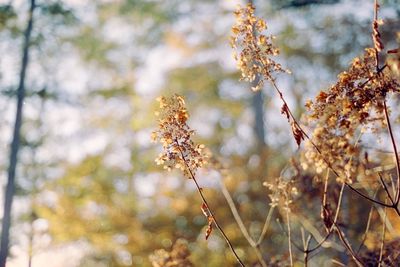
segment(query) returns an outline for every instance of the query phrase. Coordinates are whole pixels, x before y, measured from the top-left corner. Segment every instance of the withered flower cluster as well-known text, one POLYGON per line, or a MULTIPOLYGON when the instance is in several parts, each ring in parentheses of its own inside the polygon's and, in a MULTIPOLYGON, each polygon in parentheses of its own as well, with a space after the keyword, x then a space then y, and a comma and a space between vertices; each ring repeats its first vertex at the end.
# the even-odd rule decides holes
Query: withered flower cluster
POLYGON ((169 98, 161 96, 157 100, 160 105, 160 110, 155 114, 159 117, 158 122, 158 129, 152 133, 152 140, 155 142, 160 142, 163 146, 163 151, 155 160, 158 165, 164 165, 164 169, 170 170, 174 168, 181 169, 188 178, 192 178, 198 168, 202 167, 206 162, 207 156, 204 150, 204 145, 195 145, 192 139, 194 131, 190 129, 187 123, 189 116, 185 104, 184 98, 179 95, 175 95, 169 98))
POLYGON ((274 81, 273 75, 274 72, 286 72, 279 63, 270 58, 279 54, 279 50, 271 43, 275 36, 269 36, 262 34, 267 28, 266 22, 263 19, 259 18, 254 15, 255 7, 249 3, 246 7, 240 7, 235 11, 236 23, 232 28, 231 45, 234 51, 234 57, 237 62, 237 66, 241 70, 242 74, 241 80, 252 82, 257 80, 257 84, 252 89, 255 91, 260 90, 266 80, 274 81))
POLYGON ((271 201, 270 206, 275 207, 280 205, 278 204, 283 204, 284 208, 289 210, 290 212, 290 204, 293 202, 293 198, 298 195, 298 190, 296 186, 294 184, 294 180, 288 179, 282 178, 284 177, 280 177, 275 179, 276 180, 272 183, 268 182, 264 182, 263 185, 268 188, 270 192, 269 197, 271 201), (283 203, 279 202, 283 201, 283 203))
POLYGON ((192 262, 189 259, 190 253, 186 243, 184 240, 178 239, 173 246, 172 251, 169 252, 162 249, 154 252, 150 257, 151 262, 153 267, 189 267, 193 266, 192 262))
POLYGON ((357 171, 359 164, 360 149, 356 145, 358 135, 362 129, 372 128, 375 123, 381 123, 381 127, 385 122, 384 119, 383 102, 387 94, 391 92, 398 92, 398 83, 387 70, 380 69, 376 70, 376 63, 375 50, 369 47, 362 58, 355 58, 348 70, 338 75, 338 81, 327 91, 321 91, 317 96, 313 102, 309 101, 306 106, 310 113, 307 117, 307 122, 315 127, 313 133, 313 142, 320 150, 319 152, 315 150, 310 142, 306 142, 309 148, 305 154, 305 160, 302 165, 306 169, 310 166, 314 166, 317 172, 320 173, 328 167, 328 164, 340 174, 341 179, 347 182, 351 181, 357 171))

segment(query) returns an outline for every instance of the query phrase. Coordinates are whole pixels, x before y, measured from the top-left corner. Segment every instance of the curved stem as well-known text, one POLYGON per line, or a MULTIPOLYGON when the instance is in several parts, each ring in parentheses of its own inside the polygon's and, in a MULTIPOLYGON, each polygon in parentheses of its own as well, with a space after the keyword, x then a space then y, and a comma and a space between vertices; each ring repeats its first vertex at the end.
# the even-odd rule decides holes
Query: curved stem
POLYGON ((259 244, 255 242, 248 232, 241 218, 232 198, 228 190, 222 180, 219 180, 223 194, 228 203, 228 205, 234 217, 234 218, 238 225, 241 231, 245 238, 253 249, 262 267, 267 267, 267 264, 263 258, 262 254, 260 250, 259 244))
POLYGON ((289 207, 285 207, 286 209, 286 218, 287 222, 288 236, 288 240, 289 254, 290 262, 290 266, 293 267, 293 258, 292 254, 291 237, 291 233, 290 220, 289 211, 289 207))
POLYGON ((271 221, 272 215, 275 208, 276 207, 271 206, 271 207, 268 213, 265 221, 263 227, 262 232, 257 242, 256 243, 258 247, 262 242, 264 239, 266 234, 271 221))

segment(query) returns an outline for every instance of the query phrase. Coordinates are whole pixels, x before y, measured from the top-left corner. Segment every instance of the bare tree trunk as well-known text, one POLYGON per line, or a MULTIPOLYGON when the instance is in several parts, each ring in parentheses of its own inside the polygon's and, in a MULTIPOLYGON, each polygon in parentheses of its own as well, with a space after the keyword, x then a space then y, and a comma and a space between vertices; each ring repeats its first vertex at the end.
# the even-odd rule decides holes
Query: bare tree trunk
POLYGON ((265 132, 264 111, 264 98, 262 90, 259 91, 255 93, 254 93, 252 101, 252 106, 254 114, 254 129, 255 135, 257 139, 257 145, 260 149, 265 147, 266 145, 265 136, 265 132))
POLYGON ((16 116, 13 134, 13 139, 11 145, 10 159, 8 171, 8 180, 6 188, 4 206, 4 212, 2 224, 0 255, 0 267, 5 267, 8 253, 9 243, 9 233, 11 221, 11 210, 15 187, 15 176, 17 161, 17 157, 20 144, 20 134, 22 119, 23 104, 25 93, 25 80, 29 57, 29 49, 33 24, 33 13, 36 6, 35 4, 35 0, 30 0, 30 6, 28 22, 24 35, 24 41, 22 53, 22 60, 19 83, 17 91, 17 105, 16 116))
MULTIPOLYGON (((265 133, 264 110, 264 95, 262 91, 262 87, 261 90, 258 91, 254 93, 252 100, 252 105, 254 117, 254 127, 253 125, 254 133, 256 138, 257 146, 260 150, 261 151, 265 148, 266 144, 265 139, 265 133)), ((260 79, 259 75, 257 75, 255 79, 250 86, 254 87, 257 85, 260 79)), ((252 0, 248 0, 248 3, 254 5, 254 1, 252 0)))

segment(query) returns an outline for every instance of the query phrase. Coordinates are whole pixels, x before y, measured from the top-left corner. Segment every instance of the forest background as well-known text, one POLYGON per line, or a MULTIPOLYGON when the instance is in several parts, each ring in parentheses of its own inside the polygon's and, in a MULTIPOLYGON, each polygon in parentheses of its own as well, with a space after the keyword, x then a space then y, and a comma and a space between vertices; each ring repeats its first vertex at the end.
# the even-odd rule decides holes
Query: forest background
MULTIPOLYGON (((229 43, 237 1, 178 1, 145 1, 137 0, 99 1, 70 0, 66 1, 36 0, 33 15, 25 82, 20 146, 16 171, 15 197, 13 202, 8 266, 41 266, 51 260, 54 266, 152 266, 149 256, 159 249, 169 250, 178 239, 188 245, 194 266, 234 266, 235 260, 222 238, 215 231, 206 241, 204 237, 207 220, 201 212, 201 204, 192 182, 177 172, 165 172, 153 162, 161 149, 150 141, 150 136, 157 123, 154 113, 158 109, 157 96, 177 93, 184 96, 191 116, 190 125, 196 132, 196 141, 206 145, 224 164, 224 171, 201 170, 199 180, 228 236, 246 262, 257 263, 257 258, 240 231, 218 183, 223 180, 251 236, 259 236, 271 207, 268 189, 262 183, 278 178, 289 161, 299 153, 284 117, 280 114, 281 101, 268 86, 254 94, 250 84, 241 82, 229 43)), ((279 62, 294 73, 278 80, 297 118, 304 112, 304 103, 335 81, 338 74, 348 67, 350 61, 373 44, 370 36, 374 1, 348 0, 273 0, 255 2, 257 16, 265 18, 280 50, 279 62)), ((0 5, 0 113, 0 143, 3 152, 0 156, 0 180, 5 188, 16 110, 17 91, 20 87, 22 58, 31 1, 3 0, 0 5)), ((297 185, 310 198, 301 200, 305 208, 293 214, 294 239, 301 243, 300 228, 316 229, 306 223, 319 217, 320 193, 313 185, 313 176, 297 185)), ((285 214, 278 209, 272 214, 271 225, 262 244, 264 256, 279 261, 288 259, 287 234, 281 229, 285 214)), ((351 226, 346 228, 349 236, 359 237, 365 228, 371 204, 347 192, 342 212, 351 226), (354 201, 362 202, 356 207, 350 204, 354 201)), ((396 33, 400 28, 400 2, 396 0, 381 1, 380 17, 386 21, 381 28, 382 38, 389 46, 396 47, 396 33)), ((345 252, 333 244, 312 258, 313 265, 332 264, 331 259, 349 260, 345 252)), ((366 247, 373 247, 380 233, 378 229, 365 240, 366 247)), ((372 142, 365 145, 385 151, 391 148, 384 142, 372 142)), ((372 221, 379 228, 381 209, 377 209, 372 221)), ((399 235, 398 225, 394 224, 388 231, 392 237, 399 235)))

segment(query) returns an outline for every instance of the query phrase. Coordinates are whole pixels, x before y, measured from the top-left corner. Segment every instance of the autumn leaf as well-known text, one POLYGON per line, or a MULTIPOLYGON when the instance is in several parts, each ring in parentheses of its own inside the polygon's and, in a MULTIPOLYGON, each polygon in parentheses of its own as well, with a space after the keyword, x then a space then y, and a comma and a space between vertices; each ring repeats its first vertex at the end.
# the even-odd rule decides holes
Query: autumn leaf
POLYGON ((212 217, 210 217, 212 216, 208 217, 208 225, 206 230, 205 239, 208 240, 208 239, 211 234, 213 229, 212 225, 213 221, 214 221, 212 217))
POLYGON ((212 225, 214 221, 213 217, 210 212, 208 207, 204 202, 201 207, 201 209, 204 215, 207 219, 208 220, 208 224, 205 235, 205 239, 207 240, 212 232, 213 228, 212 225))
POLYGON ((302 141, 303 139, 304 141, 304 134, 300 127, 295 123, 293 123, 291 124, 292 128, 292 132, 296 141, 296 142, 299 147, 302 141))
POLYGON ((281 109, 281 114, 285 114, 287 118, 287 119, 290 123, 290 115, 288 107, 286 104, 287 103, 284 103, 281 109))

